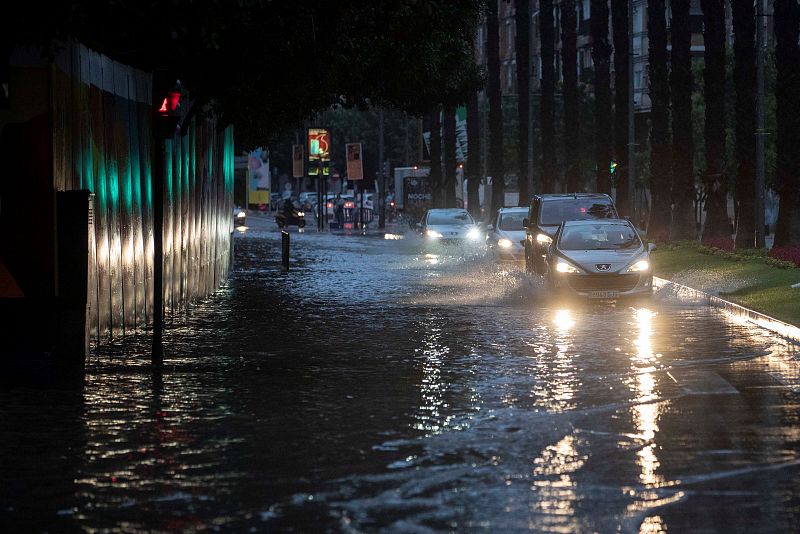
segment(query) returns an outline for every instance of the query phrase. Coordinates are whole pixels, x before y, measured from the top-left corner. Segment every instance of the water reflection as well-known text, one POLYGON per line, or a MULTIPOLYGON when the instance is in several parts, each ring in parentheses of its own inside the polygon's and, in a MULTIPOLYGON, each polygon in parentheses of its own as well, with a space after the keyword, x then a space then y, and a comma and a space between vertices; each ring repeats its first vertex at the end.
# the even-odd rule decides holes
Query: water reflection
POLYGON ((538 344, 535 350, 537 354, 535 365, 536 370, 536 377, 533 388, 533 397, 549 411, 559 412, 570 410, 576 407, 574 396, 580 384, 576 372, 575 355, 571 348, 574 336, 570 330, 577 324, 570 309, 558 309, 551 322, 556 327, 551 331, 552 339, 552 344, 538 344))
POLYGON ((545 519, 537 527, 541 529, 545 525, 547 530, 559 532, 572 532, 576 530, 577 523, 575 515, 578 496, 576 489, 576 484, 571 475, 583 467, 587 457, 578 453, 577 446, 577 438, 572 435, 567 435, 556 444, 548 447, 534 461, 533 475, 537 478, 530 490, 535 491, 536 498, 531 510, 536 513, 545 515, 545 519))
POLYGON ((450 350, 444 343, 442 339, 444 332, 441 318, 435 315, 431 315, 422 323, 423 333, 421 352, 422 375, 420 385, 421 402, 416 417, 417 421, 411 426, 415 429, 434 434, 440 432, 447 423, 448 419, 441 411, 445 404, 444 396, 446 385, 442 377, 442 370, 443 360, 450 350))
POLYGON ((640 469, 639 481, 646 486, 654 486, 664 481, 663 477, 656 473, 660 464, 656 454, 657 446, 654 440, 658 429, 658 418, 663 408, 661 403, 652 402, 658 397, 654 373, 656 369, 656 357, 653 352, 652 342, 653 330, 653 321, 656 315, 650 309, 642 308, 635 311, 635 317, 638 336, 635 341, 636 353, 632 355, 632 361, 631 370, 634 378, 630 383, 634 396, 635 404, 632 408, 633 421, 639 437, 646 445, 637 452, 636 462, 640 469))

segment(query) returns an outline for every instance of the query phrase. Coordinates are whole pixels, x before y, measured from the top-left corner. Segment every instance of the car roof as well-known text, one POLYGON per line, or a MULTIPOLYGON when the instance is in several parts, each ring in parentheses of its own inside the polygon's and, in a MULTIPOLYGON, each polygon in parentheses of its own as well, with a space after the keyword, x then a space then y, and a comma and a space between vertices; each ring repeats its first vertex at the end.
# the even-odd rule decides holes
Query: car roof
POLYGON ((467 212, 467 210, 462 208, 433 208, 428 210, 428 213, 435 212, 439 213, 444 212, 460 213, 467 212))
POLYGON ((503 207, 505 208, 500 208, 499 207, 498 212, 502 213, 509 212, 526 212, 528 211, 528 207, 503 207))
POLYGON ((538 198, 542 200, 560 200, 571 199, 594 198, 598 198, 606 199, 611 201, 610 195, 599 193, 572 193, 568 194, 562 193, 557 194, 553 194, 545 194, 535 195, 535 198, 538 198))
POLYGON ((564 221, 563 224, 565 226, 575 226, 598 225, 608 224, 609 225, 618 225, 633 226, 631 222, 625 219, 588 219, 586 220, 572 220, 564 221))

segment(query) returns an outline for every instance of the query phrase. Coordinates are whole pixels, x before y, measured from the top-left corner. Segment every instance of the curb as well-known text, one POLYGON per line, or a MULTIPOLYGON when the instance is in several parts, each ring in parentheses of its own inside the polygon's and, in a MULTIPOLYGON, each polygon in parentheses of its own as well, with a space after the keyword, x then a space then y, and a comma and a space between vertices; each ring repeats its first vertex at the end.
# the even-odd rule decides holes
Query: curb
POLYGON ((654 276, 653 281, 653 289, 666 290, 679 297, 688 298, 702 301, 711 306, 722 309, 730 315, 772 332, 793 343, 800 345, 800 328, 756 311, 752 310, 697 289, 654 276))

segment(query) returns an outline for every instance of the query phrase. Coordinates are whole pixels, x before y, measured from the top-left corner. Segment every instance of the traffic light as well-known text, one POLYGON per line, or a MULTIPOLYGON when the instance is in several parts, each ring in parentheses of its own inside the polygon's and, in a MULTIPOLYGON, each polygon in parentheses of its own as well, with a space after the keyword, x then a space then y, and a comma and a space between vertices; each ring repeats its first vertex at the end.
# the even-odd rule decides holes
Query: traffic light
POLYGON ((614 175, 616 170, 618 166, 618 164, 616 161, 612 160, 611 160, 609 168, 609 171, 611 175, 614 175))

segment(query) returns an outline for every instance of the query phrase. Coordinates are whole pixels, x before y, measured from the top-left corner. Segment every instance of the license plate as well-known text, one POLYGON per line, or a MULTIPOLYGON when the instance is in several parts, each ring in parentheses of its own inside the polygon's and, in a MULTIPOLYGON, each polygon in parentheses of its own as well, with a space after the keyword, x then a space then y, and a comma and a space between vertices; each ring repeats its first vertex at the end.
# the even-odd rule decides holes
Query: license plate
POLYGON ((619 298, 619 291, 591 291, 589 296, 591 298, 604 299, 619 298))

